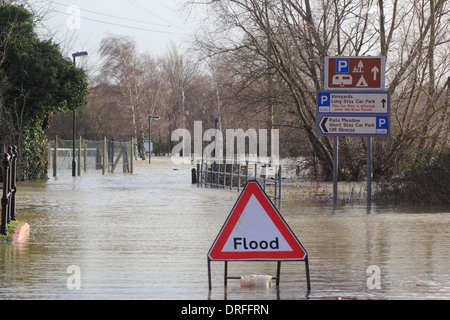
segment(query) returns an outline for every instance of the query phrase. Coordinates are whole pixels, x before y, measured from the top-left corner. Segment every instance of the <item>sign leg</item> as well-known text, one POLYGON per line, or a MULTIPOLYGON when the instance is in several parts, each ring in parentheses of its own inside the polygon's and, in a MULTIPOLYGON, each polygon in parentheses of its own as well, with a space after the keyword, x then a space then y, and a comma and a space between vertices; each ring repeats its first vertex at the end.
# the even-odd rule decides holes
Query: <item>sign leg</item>
POLYGON ((309 265, 308 260, 308 256, 306 256, 305 263, 306 278, 307 282, 307 294, 308 296, 311 290, 310 278, 309 265))
POLYGON ((277 264, 277 269, 276 282, 276 286, 278 287, 280 283, 281 265, 281 261, 278 261, 277 264))
POLYGON ((368 137, 367 140, 367 212, 369 213, 371 212, 371 208, 372 188, 372 137, 368 137))
POLYGON ((227 286, 228 272, 228 263, 229 262, 225 261, 224 270, 224 284, 225 288, 227 286))
POLYGON ((209 258, 209 256, 207 260, 208 272, 208 281, 209 291, 213 290, 212 289, 211 280, 211 265, 210 267, 211 262, 209 258))

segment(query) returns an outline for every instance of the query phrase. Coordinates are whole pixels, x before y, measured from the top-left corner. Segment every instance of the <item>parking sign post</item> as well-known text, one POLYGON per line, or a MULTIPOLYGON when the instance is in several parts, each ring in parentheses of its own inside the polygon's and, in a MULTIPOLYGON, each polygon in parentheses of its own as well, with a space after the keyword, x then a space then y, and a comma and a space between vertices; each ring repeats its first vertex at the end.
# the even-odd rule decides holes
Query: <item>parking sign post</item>
POLYGON ((324 90, 317 93, 316 132, 318 136, 329 136, 334 138, 333 177, 333 200, 335 209, 337 204, 338 164, 338 136, 360 136, 367 137, 367 206, 369 213, 371 206, 371 189, 372 163, 371 159, 372 151, 372 137, 387 136, 390 132, 390 95, 385 90, 385 56, 352 56, 325 57, 324 66, 324 90))

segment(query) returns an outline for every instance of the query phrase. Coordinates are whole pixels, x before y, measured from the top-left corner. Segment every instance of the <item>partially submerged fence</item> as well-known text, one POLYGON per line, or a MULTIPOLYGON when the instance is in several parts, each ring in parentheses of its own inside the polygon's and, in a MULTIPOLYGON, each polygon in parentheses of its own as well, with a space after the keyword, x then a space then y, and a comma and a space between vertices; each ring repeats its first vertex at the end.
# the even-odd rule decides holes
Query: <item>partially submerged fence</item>
POLYGON ((222 159, 223 160, 211 159, 197 160, 195 172, 192 180, 200 186, 209 186, 234 189, 239 191, 246 185, 249 180, 255 180, 259 182, 261 186, 266 192, 268 196, 274 199, 281 199, 281 195, 282 181, 281 177, 282 165, 263 162, 246 160, 242 161, 222 159))
POLYGON ((0 234, 7 235, 8 229, 8 225, 12 221, 16 220, 16 174, 17 156, 18 154, 16 146, 9 146, 7 153, 0 153, 0 157, 2 160, 2 193, 1 206, 2 208, 1 217, 0 234))
POLYGON ((90 171, 102 172, 104 174, 117 172, 130 173, 132 174, 134 170, 134 154, 133 141, 119 142, 112 140, 105 139, 102 141, 93 141, 80 138, 75 141, 75 156, 74 154, 73 141, 60 139, 57 136, 55 140, 49 143, 49 163, 52 167, 54 178, 61 172, 71 172, 73 160, 75 157, 77 175, 81 175, 82 172, 86 173, 90 171))

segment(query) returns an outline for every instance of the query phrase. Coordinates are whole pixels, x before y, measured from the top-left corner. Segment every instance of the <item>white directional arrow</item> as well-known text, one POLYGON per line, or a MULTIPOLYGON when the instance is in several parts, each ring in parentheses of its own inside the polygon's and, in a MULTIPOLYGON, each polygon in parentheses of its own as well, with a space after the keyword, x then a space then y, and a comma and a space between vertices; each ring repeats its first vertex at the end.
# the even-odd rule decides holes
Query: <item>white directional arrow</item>
POLYGON ((378 67, 374 66, 376 67, 372 68, 371 72, 373 73, 373 80, 376 81, 377 79, 377 75, 379 72, 380 71, 378 67))

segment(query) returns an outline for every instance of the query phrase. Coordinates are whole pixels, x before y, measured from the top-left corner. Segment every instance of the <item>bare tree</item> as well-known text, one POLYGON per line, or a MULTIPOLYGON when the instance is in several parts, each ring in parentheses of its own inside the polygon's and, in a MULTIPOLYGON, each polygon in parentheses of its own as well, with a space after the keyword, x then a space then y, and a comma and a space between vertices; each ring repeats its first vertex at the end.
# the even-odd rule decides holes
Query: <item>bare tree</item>
MULTIPOLYGON (((102 40, 100 46, 100 53, 103 59, 100 75, 103 81, 120 89, 120 94, 129 111, 133 136, 139 141, 140 149, 138 150, 141 157, 145 160, 145 155, 143 141, 145 127, 144 122, 148 115, 147 107, 145 99, 147 87, 144 64, 143 59, 140 58, 136 48, 136 44, 134 40, 128 37, 116 36, 110 35, 102 40)), ((124 127, 123 130, 128 130, 124 127)))
POLYGON ((179 54, 178 50, 173 43, 169 48, 167 55, 160 60, 161 68, 161 79, 163 83, 165 92, 163 100, 165 105, 164 112, 165 121, 168 123, 166 135, 167 139, 167 144, 171 146, 171 133, 176 129, 181 128, 188 129, 189 120, 190 116, 197 106, 189 102, 189 93, 193 85, 193 79, 196 72, 196 66, 191 60, 184 56, 179 54))
MULTIPOLYGON (((413 153, 419 158, 423 156, 420 151, 427 149, 436 149, 449 143, 443 132, 448 132, 448 99, 445 95, 445 81, 450 71, 448 58, 449 46, 449 3, 443 0, 429 0, 409 2, 401 2, 397 0, 348 0, 342 1, 284 0, 280 1, 231 0, 202 2, 211 17, 205 24, 204 33, 197 36, 196 42, 204 56, 223 59, 229 65, 236 64, 236 77, 241 81, 240 90, 259 84, 267 100, 284 102, 295 116, 292 126, 299 127, 310 146, 310 152, 320 159, 327 172, 331 172, 333 151, 329 138, 317 138, 315 129, 316 113, 316 92, 322 88, 324 57, 338 55, 360 56, 365 55, 383 55, 387 57, 387 88, 391 93, 393 118, 391 139, 376 139, 375 174, 391 176, 408 158, 408 154, 413 153), (267 74, 270 80, 278 79, 279 89, 268 88, 267 74)), ((357 138, 341 138, 341 175, 348 179, 358 179, 365 164, 366 141, 357 138)), ((200 1, 191 1, 196 5, 201 5, 200 1)), ((282 122, 291 122, 291 119, 285 118, 282 122)))

